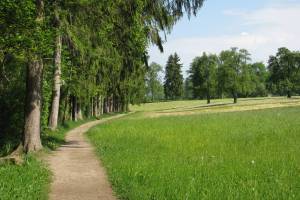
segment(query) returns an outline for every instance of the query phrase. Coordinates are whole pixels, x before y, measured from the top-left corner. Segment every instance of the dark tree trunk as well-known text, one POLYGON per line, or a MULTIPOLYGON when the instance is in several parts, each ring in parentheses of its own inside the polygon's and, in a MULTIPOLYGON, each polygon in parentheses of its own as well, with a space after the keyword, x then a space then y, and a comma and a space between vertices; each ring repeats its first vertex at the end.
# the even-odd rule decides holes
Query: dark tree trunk
POLYGON ((72 119, 73 121, 77 121, 77 101, 75 96, 72 96, 72 119))
POLYGON ((41 90, 42 79, 43 67, 43 63, 41 58, 35 58, 30 61, 27 67, 26 88, 26 93, 25 114, 24 135, 24 139, 23 144, 25 152, 33 152, 42 149, 42 146, 40 136, 40 129, 41 107, 41 101, 42 97, 41 90))
POLYGON ((290 89, 288 92, 287 90, 287 98, 291 98, 292 97, 290 89))
POLYGON ((236 105, 237 101, 237 96, 236 92, 233 93, 234 102, 236 105))
POLYGON ((58 120, 59 108, 60 98, 61 78, 61 59, 62 43, 62 39, 60 34, 59 33, 56 37, 56 41, 55 60, 55 66, 54 81, 53 96, 52 101, 52 105, 49 120, 49 128, 53 130, 54 130, 57 128, 58 120))
POLYGON ((210 104, 211 103, 210 90, 208 88, 207 95, 207 104, 210 104))

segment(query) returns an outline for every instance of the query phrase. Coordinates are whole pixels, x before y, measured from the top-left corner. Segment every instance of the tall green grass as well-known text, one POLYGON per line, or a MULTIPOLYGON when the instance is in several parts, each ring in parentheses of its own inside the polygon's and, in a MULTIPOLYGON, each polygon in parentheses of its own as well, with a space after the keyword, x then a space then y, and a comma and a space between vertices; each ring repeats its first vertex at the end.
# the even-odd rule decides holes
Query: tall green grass
POLYGON ((140 200, 147 199, 251 199, 300 199, 300 107, 286 108, 230 113, 208 114, 190 116, 151 118, 126 118, 99 126, 89 131, 88 136, 96 147, 97 152, 107 169, 109 177, 115 191, 120 199, 140 200))
POLYGON ((50 180, 50 173, 44 164, 39 161, 33 157, 30 156, 25 158, 25 163, 21 166, 5 164, 6 165, 0 165, 0 200, 30 200, 47 199, 48 188, 50 180))

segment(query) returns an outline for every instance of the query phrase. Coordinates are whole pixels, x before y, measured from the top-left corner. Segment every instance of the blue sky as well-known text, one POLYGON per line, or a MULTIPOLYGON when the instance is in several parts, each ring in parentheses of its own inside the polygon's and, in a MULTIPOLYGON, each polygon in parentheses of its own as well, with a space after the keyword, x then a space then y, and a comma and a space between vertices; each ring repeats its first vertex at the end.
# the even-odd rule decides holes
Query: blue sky
POLYGON ((253 62, 259 61, 266 62, 270 54, 275 54, 279 47, 285 46, 293 50, 300 50, 300 28, 299 24, 300 18, 300 0, 225 0, 206 0, 202 8, 196 17, 192 17, 189 21, 187 17, 183 18, 176 24, 164 45, 165 52, 162 55, 157 48, 153 46, 149 48, 150 62, 156 62, 164 66, 170 54, 176 52, 178 53, 184 66, 183 70, 184 74, 195 56, 201 55, 204 51, 210 53, 218 53, 222 50, 234 47, 245 48, 251 53, 253 62))

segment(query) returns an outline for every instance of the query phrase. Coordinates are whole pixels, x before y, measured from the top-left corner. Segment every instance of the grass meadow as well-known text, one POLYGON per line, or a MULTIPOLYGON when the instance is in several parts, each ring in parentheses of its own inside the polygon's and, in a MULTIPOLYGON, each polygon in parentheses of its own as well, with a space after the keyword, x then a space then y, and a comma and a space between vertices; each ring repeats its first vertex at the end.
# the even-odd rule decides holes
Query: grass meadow
MULTIPOLYGON (((239 112, 217 113, 181 116, 168 116, 151 118, 143 117, 140 112, 119 120, 103 124, 90 130, 87 135, 94 145, 106 169, 114 190, 120 199, 133 200, 163 199, 167 200, 180 199, 244 199, 300 199, 300 107, 291 107, 239 112)), ((150 105, 147 111, 162 109, 161 105, 150 105)), ((173 104, 168 107, 174 108, 173 104)))

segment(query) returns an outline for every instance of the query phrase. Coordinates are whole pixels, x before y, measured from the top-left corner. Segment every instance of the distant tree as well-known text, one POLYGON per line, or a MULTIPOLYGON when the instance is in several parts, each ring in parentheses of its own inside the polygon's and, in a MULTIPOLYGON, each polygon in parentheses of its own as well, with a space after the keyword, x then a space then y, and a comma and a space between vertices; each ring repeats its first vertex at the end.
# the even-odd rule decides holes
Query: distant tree
POLYGON ((182 64, 180 64, 180 59, 176 53, 174 55, 170 55, 167 62, 165 73, 165 79, 164 88, 166 99, 175 100, 182 98, 183 94, 183 76, 181 70, 182 64))
POLYGON ((162 82, 159 76, 159 73, 161 73, 163 69, 161 68, 163 67, 156 63, 151 63, 147 71, 146 76, 146 90, 148 99, 149 99, 149 97, 152 102, 160 100, 164 98, 164 90, 162 82))
POLYGON ((267 88, 266 84, 268 77, 268 72, 265 65, 261 62, 259 62, 251 64, 252 74, 252 78, 254 85, 254 91, 253 91, 251 96, 257 97, 258 96, 266 96, 268 92, 267 93, 267 88))
POLYGON ((215 55, 206 55, 206 53, 202 53, 204 54, 200 57, 195 58, 192 64, 191 63, 191 68, 189 72, 190 74, 190 78, 192 82, 193 86, 193 93, 195 98, 202 98, 205 96, 209 105, 210 101, 210 100, 212 96, 215 92, 217 83, 216 77, 216 73, 218 64, 218 57, 215 55))
POLYGON ((226 91, 231 94, 234 99, 234 103, 237 103, 238 94, 249 90, 249 83, 250 79, 249 79, 248 75, 245 74, 247 69, 248 61, 250 61, 250 55, 247 50, 242 49, 238 51, 238 48, 231 48, 230 50, 222 51, 219 58, 220 62, 218 76, 220 79, 219 86, 222 86, 222 90, 226 91))
POLYGON ((187 99, 193 99, 193 84, 191 79, 189 78, 191 77, 187 77, 184 81, 184 98, 187 99))
POLYGON ((285 94, 289 98, 291 98, 292 94, 292 93, 296 91, 297 85, 299 78, 299 56, 297 52, 292 52, 286 48, 282 47, 284 48, 279 48, 277 53, 276 56, 270 56, 268 63, 268 69, 270 73, 269 82, 269 87, 272 92, 282 95, 285 94))

